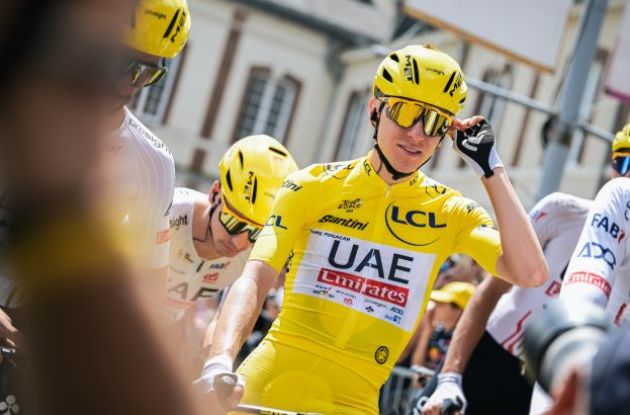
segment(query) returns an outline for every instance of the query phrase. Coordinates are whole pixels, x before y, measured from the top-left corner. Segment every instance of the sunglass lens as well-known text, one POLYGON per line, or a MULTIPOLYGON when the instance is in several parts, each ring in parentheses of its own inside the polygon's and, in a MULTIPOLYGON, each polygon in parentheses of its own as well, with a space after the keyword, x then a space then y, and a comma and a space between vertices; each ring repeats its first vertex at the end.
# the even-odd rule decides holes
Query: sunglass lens
POLYGON ((613 161, 613 167, 619 174, 623 176, 627 174, 630 170, 630 156, 619 156, 621 157, 616 157, 613 161))

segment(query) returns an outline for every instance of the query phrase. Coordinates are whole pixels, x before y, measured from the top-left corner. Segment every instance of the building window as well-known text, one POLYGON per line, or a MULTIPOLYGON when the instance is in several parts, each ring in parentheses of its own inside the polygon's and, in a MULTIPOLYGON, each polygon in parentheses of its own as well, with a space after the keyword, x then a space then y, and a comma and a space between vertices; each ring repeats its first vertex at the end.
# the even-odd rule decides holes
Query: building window
POLYGON ((129 106, 136 115, 146 121, 159 124, 163 123, 164 117, 171 99, 173 92, 184 51, 175 58, 167 61, 168 72, 160 81, 153 85, 142 89, 135 94, 129 106))
POLYGON ((274 78, 268 68, 253 68, 250 74, 234 134, 233 141, 252 134, 267 134, 284 143, 287 137, 291 119, 295 109, 300 88, 300 82, 289 76, 274 78))
POLYGON ((355 156, 356 144, 361 128, 367 121, 367 114, 366 103, 369 96, 369 90, 363 91, 353 91, 349 97, 344 119, 344 123, 341 129, 335 153, 334 160, 347 160, 351 159, 355 156))

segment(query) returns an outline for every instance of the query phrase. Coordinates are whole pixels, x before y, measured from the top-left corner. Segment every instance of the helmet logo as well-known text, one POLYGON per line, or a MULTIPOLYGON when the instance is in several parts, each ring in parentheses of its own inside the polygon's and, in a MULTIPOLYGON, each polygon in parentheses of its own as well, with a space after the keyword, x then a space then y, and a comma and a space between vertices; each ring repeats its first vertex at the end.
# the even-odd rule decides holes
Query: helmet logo
POLYGON ((444 93, 448 93, 452 98, 454 93, 461 85, 462 81, 462 76, 460 72, 458 71, 454 71, 451 75, 443 91, 444 93))
POLYGON ((254 198, 253 194, 254 188, 254 183, 255 179, 254 176, 254 172, 250 170, 247 177, 247 181, 244 188, 244 196, 245 200, 250 201, 248 202, 254 203, 254 198))
POLYGON ((406 55, 405 58, 404 74, 407 81, 412 82, 419 84, 419 74, 416 60, 412 59, 411 55, 406 55))
POLYGON ((172 42, 174 43, 177 36, 182 29, 186 20, 186 12, 178 9, 175 13, 168 26, 164 34, 163 33, 163 38, 167 38, 170 36, 171 43, 172 42), (171 33, 175 28, 175 31, 171 37, 171 33), (179 15, 181 11, 181 16, 179 15))

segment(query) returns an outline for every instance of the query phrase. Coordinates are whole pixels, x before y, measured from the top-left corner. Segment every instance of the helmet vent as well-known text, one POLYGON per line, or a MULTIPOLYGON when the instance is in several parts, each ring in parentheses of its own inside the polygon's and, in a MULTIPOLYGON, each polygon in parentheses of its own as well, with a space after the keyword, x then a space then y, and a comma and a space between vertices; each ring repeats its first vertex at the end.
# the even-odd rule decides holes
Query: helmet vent
POLYGON ((395 61, 396 62, 400 63, 400 61, 398 55, 394 53, 393 53, 389 55, 389 58, 395 61))
POLYGON ((238 155, 240 163, 241 168, 245 167, 244 166, 244 157, 242 151, 239 150, 238 155))
POLYGON ((415 84, 419 84, 419 71, 417 61, 418 60, 414 59, 412 60, 413 74, 413 79, 415 84))
POLYGON ((382 75, 388 82, 393 83, 393 81, 392 77, 389 72, 385 69, 383 69, 382 75))
POLYGON ((466 98, 465 96, 464 98, 463 98, 458 102, 461 104, 463 104, 465 102, 466 98))
POLYGON ((231 180, 231 175, 229 169, 228 172, 226 174, 226 182, 230 191, 233 191, 233 186, 231 180))
POLYGON ((173 28, 174 27, 180 13, 181 9, 178 9, 175 13, 168 26, 164 34, 163 33, 163 38, 165 39, 169 37, 173 28))
POLYGON ((254 180, 253 188, 252 192, 251 201, 252 204, 255 204, 256 200, 257 192, 257 177, 255 177, 254 180))
POLYGON ((284 157, 287 157, 287 153, 279 149, 273 147, 269 147, 269 150, 280 155, 284 157))

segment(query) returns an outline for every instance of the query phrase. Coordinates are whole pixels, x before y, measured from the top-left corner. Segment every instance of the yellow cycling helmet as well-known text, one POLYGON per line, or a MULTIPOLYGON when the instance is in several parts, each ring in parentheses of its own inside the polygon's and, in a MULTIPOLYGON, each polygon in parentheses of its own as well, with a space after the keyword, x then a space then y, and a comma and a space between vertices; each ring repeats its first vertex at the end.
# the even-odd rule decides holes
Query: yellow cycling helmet
POLYGON ((622 152, 627 154, 630 153, 630 124, 627 124, 623 129, 617 132, 612 143, 612 152, 614 157, 616 153, 622 152))
POLYGON ((187 40, 191 23, 188 7, 186 0, 141 0, 125 34, 125 44, 129 47, 144 53, 170 59, 174 58, 181 51, 187 40))
POLYGON ((422 102, 444 110, 455 116, 463 107, 467 94, 467 89, 462 71, 459 65, 452 57, 432 46, 411 45, 390 53, 380 64, 374 79, 373 88, 373 93, 375 97, 389 96, 409 99, 422 102))
POLYGON ((274 199, 286 176, 298 169, 296 162, 286 148, 272 137, 265 135, 253 135, 241 139, 234 143, 223 156, 219 162, 220 180, 223 194, 230 206, 248 219, 263 226, 269 217, 274 199))

